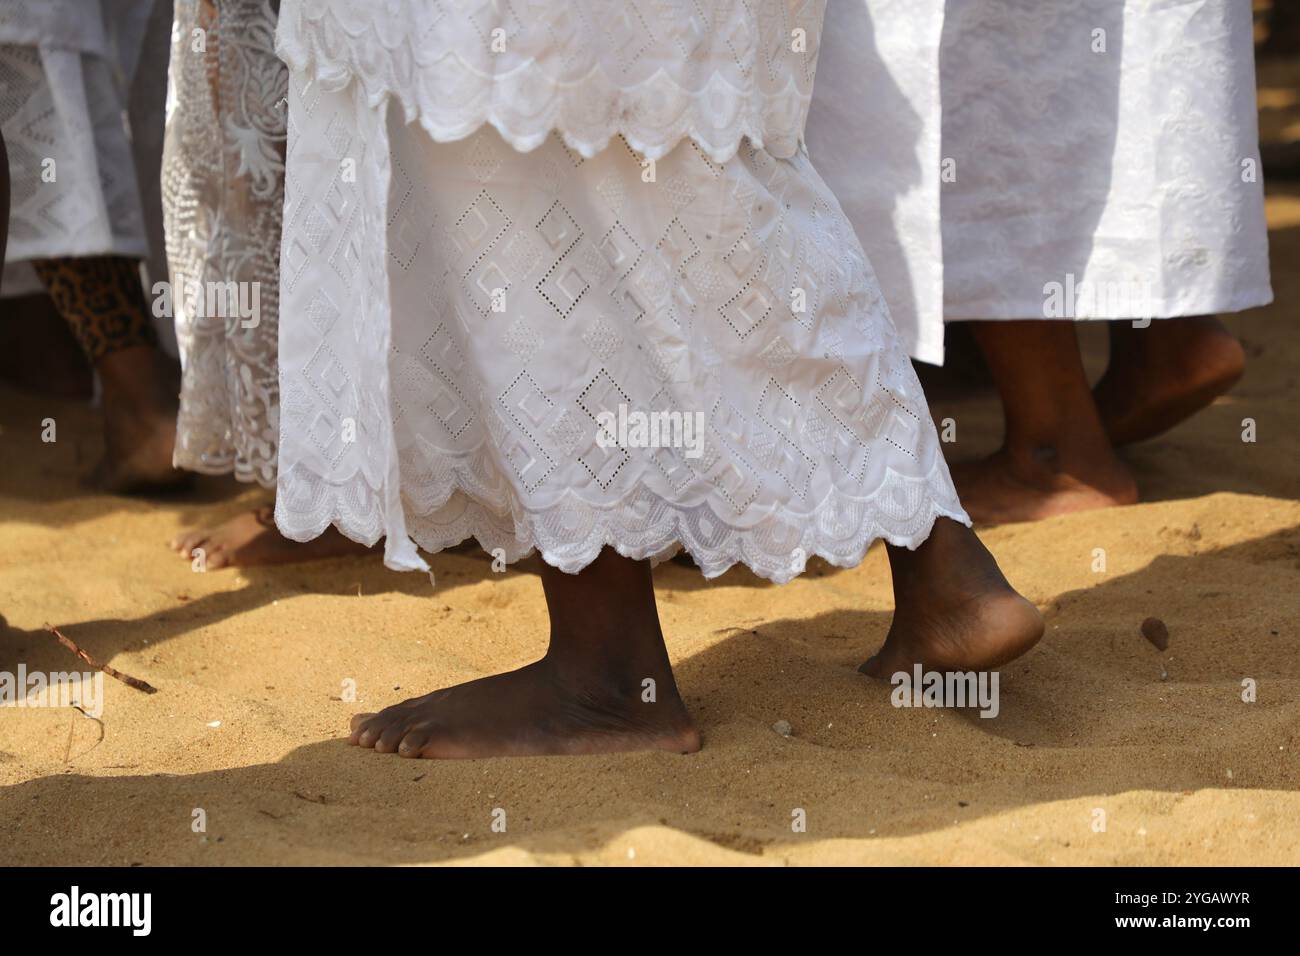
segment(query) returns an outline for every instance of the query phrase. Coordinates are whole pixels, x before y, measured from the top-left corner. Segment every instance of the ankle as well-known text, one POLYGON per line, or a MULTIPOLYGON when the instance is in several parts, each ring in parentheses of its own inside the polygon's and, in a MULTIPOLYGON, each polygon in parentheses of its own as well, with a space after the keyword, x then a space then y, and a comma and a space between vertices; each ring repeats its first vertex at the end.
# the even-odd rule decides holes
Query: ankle
POLYGON ((631 693, 639 693, 643 680, 652 679, 658 685, 672 678, 671 666, 662 645, 662 637, 658 648, 644 647, 642 642, 624 638, 626 644, 595 647, 587 640, 575 642, 566 641, 553 633, 551 644, 541 662, 558 686, 601 697, 622 698, 631 693))
POLYGON ((888 549, 897 606, 916 602, 922 605, 933 601, 936 596, 947 593, 957 596, 999 588, 1009 587, 994 558, 971 528, 952 519, 938 518, 932 528, 929 537, 913 551, 892 546, 888 549))
POLYGON ((1058 428, 1024 431, 1009 425, 1002 450, 1018 476, 1027 479, 1050 482, 1065 476, 1109 470, 1120 464, 1095 408, 1058 428))
POLYGON ((159 349, 152 346, 140 345, 117 350, 101 357, 95 364, 95 369, 106 387, 112 386, 125 392, 138 393, 169 390, 171 386, 179 377, 179 368, 173 360, 159 349))

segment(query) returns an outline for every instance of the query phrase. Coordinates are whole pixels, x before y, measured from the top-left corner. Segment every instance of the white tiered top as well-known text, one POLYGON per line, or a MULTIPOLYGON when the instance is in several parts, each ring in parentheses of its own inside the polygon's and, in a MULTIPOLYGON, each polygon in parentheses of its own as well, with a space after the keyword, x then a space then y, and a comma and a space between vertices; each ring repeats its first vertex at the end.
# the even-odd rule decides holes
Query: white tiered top
POLYGON ((489 122, 518 151, 539 147, 553 129, 586 158, 598 154, 618 133, 648 159, 659 159, 685 138, 693 140, 717 163, 731 159, 743 138, 777 157, 789 157, 799 149, 810 99, 825 0, 619 0, 283 0, 276 49, 291 68, 334 90, 358 80, 373 105, 390 96, 401 102, 408 122, 419 122, 436 142, 457 141, 489 122))

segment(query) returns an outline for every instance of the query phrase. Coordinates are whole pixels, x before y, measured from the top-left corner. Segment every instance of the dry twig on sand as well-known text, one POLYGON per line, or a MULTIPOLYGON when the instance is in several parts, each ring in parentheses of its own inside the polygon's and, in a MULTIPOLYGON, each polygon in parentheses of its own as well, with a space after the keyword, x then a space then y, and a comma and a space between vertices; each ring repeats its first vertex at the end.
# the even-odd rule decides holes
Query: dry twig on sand
POLYGON ((148 694, 157 693, 157 688, 140 679, 119 671, 109 665, 97 662, 84 650, 54 627, 47 624, 46 629, 56 637, 60 643, 71 651, 89 666, 102 672, 124 683, 133 688, 148 694))

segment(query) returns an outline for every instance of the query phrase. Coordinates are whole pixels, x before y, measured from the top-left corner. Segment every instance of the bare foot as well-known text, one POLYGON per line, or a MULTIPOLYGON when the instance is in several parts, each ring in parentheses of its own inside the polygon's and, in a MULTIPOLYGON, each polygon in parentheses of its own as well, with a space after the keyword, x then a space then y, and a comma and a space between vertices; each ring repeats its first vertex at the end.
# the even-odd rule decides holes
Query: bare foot
POLYGON ((677 689, 657 617, 649 562, 627 559, 607 548, 579 574, 565 574, 543 563, 541 577, 551 618, 551 642, 545 658, 522 668, 448 688, 386 708, 379 713, 353 717, 350 743, 404 756, 447 759, 510 756, 591 754, 646 750, 688 753, 697 751, 702 743, 677 689))
POLYGON ((361 714, 353 718, 350 742, 385 754, 442 759, 543 755, 574 755, 650 750, 690 753, 700 749, 700 738, 677 692, 659 694, 656 703, 643 702, 641 677, 629 674, 627 681, 598 688, 566 681, 548 657, 523 668, 448 688, 392 706, 376 714, 361 714))
POLYGON ((957 464, 951 471, 964 507, 976 522, 997 523, 1036 520, 1056 515, 1135 502, 1137 485, 1127 467, 1119 460, 1101 422, 1083 366, 1074 323, 1028 320, 972 322, 972 330, 982 349, 1000 393, 1006 425, 1002 451, 984 460, 957 464))
POLYGON ((974 521, 981 524, 996 524, 1040 520, 1052 516, 1100 508, 1132 504, 1137 500, 1136 484, 1127 467, 1109 451, 1068 471, 1059 467, 1054 449, 1045 448, 1026 458, 1004 449, 985 459, 955 464, 950 470, 963 505, 974 521))
POLYGON ((309 542, 297 542, 283 536, 275 526, 273 506, 265 506, 242 514, 214 528, 193 530, 173 538, 170 547, 188 560, 201 551, 207 570, 214 570, 226 567, 294 563, 365 553, 368 547, 345 537, 332 526, 309 542))
POLYGON ((101 360, 97 366, 103 385, 105 455, 89 479, 96 487, 118 495, 175 489, 192 481, 191 475, 172 466, 178 404, 179 370, 174 362, 159 350, 146 346, 137 346, 112 353, 101 360))
POLYGON ((1112 323, 1110 361, 1106 372, 1093 390, 1104 427, 1112 443, 1118 446, 1148 439, 1164 432, 1213 402, 1241 378, 1246 358, 1238 341, 1216 317, 1156 320, 1147 328, 1137 329, 1126 323, 1112 323))
POLYGON ((936 671, 975 671, 993 669, 1025 653, 1041 638, 1045 625, 1037 609, 1009 585, 993 558, 972 530, 943 517, 936 522, 929 538, 914 551, 892 547, 888 549, 893 577, 896 609, 885 643, 859 670, 874 677, 887 679, 901 670, 910 673, 915 664, 936 671))

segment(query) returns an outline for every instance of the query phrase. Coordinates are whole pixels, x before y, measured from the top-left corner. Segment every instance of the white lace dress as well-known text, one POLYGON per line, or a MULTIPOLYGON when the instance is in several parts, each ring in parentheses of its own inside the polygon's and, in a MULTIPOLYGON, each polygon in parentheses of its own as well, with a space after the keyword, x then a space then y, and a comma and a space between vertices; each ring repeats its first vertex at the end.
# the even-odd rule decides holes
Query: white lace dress
POLYGON ((353 3, 340 0, 284 0, 277 48, 290 67, 287 189, 281 267, 281 446, 276 518, 288 537, 307 540, 332 524, 362 543, 386 536, 386 562, 397 569, 425 567, 411 541, 432 552, 472 537, 511 561, 537 549, 551 565, 576 573, 607 545, 632 558, 661 558, 684 546, 709 577, 739 562, 773 581, 788 581, 814 553, 839 566, 856 563, 876 538, 915 548, 941 515, 965 521, 915 376, 854 232, 801 147, 825 3, 760 0, 601 2, 567 0, 353 3), (612 424, 651 411, 699 420, 703 441, 656 441, 612 424))
POLYGON ((176 0, 162 181, 165 204, 168 258, 173 284, 172 305, 183 370, 174 464, 201 473, 232 474, 239 480, 274 486, 279 438, 278 347, 279 250, 284 192, 284 154, 287 70, 274 52, 277 3, 267 0, 176 0), (250 318, 207 292, 233 282, 243 284, 242 305, 258 307, 250 318))
POLYGON ((8 151, 11 181, 11 207, 4 287, 6 295, 22 294, 42 288, 28 262, 49 257, 113 255, 148 259, 151 279, 166 279, 157 185, 170 0, 0 0, 0 122, 8 151))
POLYGON ((1256 114, 1251 4, 1243 0, 843 0, 832 4, 808 132, 809 150, 867 245, 898 327, 914 356, 941 363, 944 320, 1057 318, 1044 286, 1075 289, 1067 318, 1162 318, 1242 310, 1272 301, 1256 114))

